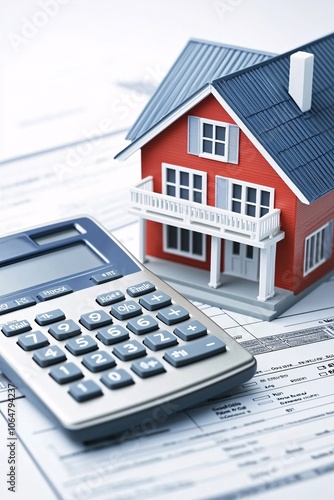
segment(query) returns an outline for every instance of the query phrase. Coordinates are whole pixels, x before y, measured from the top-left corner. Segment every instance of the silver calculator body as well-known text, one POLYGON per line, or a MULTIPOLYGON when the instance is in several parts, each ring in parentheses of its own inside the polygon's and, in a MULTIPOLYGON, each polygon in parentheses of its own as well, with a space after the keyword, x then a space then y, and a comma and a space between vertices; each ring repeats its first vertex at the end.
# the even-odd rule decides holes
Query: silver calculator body
POLYGON ((0 370, 29 398, 69 434, 77 440, 86 441, 150 427, 150 423, 162 422, 171 414, 222 394, 250 379, 256 370, 256 361, 247 351, 189 301, 147 269, 125 250, 121 244, 95 221, 87 217, 79 217, 0 238, 0 370))

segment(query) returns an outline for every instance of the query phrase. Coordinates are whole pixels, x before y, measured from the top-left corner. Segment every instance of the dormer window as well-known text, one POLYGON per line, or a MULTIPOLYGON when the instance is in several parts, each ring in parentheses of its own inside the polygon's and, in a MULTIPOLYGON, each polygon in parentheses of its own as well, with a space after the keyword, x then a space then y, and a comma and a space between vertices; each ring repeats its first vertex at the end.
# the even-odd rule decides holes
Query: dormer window
POLYGON ((200 117, 188 116, 188 153, 218 161, 238 164, 239 148, 239 126, 217 121, 199 118, 200 117))

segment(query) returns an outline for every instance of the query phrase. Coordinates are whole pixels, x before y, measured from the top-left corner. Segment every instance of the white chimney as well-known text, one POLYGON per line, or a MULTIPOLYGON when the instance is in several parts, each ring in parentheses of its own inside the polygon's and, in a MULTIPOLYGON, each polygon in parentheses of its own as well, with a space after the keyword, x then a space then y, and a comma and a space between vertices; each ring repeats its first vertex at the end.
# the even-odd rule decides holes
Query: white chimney
POLYGON ((298 51, 290 56, 290 65, 289 88, 289 93, 299 107, 304 112, 311 110, 312 94, 313 67, 314 65, 314 55, 306 52, 298 51))

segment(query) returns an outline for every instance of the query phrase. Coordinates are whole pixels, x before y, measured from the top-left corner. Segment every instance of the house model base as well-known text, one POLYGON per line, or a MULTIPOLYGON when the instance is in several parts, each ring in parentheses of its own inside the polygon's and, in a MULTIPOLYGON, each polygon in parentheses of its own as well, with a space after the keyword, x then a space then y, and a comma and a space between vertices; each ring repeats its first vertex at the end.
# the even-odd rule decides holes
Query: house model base
POLYGON ((222 286, 218 288, 211 288, 208 284, 208 275, 207 271, 153 257, 149 257, 144 265, 150 270, 166 281, 174 288, 189 299, 239 313, 247 315, 267 321, 273 320, 307 295, 314 289, 319 286, 321 282, 326 281, 332 273, 327 274, 324 278, 297 295, 289 291, 279 288, 275 288, 275 295, 264 302, 257 301, 258 286, 257 282, 222 274, 222 286))

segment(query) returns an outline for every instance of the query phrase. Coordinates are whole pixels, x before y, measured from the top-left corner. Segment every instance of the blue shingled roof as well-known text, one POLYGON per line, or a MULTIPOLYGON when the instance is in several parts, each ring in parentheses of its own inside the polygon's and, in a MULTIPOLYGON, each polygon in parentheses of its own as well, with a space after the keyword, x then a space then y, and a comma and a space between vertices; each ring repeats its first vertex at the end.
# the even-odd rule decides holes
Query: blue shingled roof
POLYGON ((213 86, 283 171, 310 203, 334 189, 334 33, 321 39, 252 67, 214 81, 213 86), (288 93, 290 55, 298 50, 314 53, 314 68, 312 102, 311 110, 303 113, 288 93))
POLYGON ((193 40, 189 41, 180 55, 128 133, 127 138, 132 141, 136 140, 171 112, 206 85, 215 79, 261 62, 273 56, 272 54, 200 40, 193 40))

